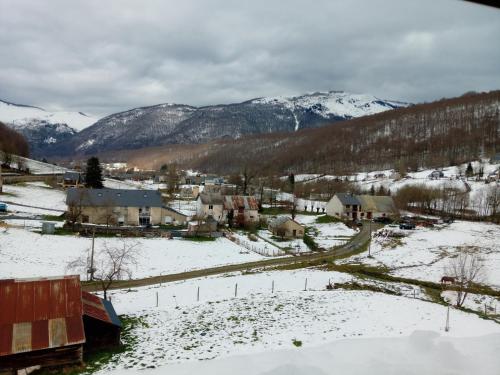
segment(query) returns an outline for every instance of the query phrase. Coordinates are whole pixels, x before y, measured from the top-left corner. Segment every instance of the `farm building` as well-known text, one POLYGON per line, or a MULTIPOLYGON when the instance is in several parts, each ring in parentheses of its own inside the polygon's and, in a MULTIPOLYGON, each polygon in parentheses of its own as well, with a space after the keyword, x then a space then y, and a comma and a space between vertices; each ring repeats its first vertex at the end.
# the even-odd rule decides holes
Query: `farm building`
POLYGON ((398 214, 398 211, 393 200, 391 196, 380 196, 364 195, 360 195, 356 197, 361 202, 361 208, 360 219, 370 219, 382 217, 392 217, 398 214))
POLYGON ((102 299, 90 293, 82 291, 83 313, 83 320, 86 339, 85 350, 93 350, 101 348, 115 347, 120 345, 120 338, 122 325, 110 301, 102 299))
POLYGON ((197 216, 202 218, 212 216, 217 222, 221 222, 225 220, 225 217, 223 211, 223 196, 219 193, 213 193, 204 191, 198 196, 197 203, 197 216))
POLYGON ((168 207, 164 206, 160 191, 150 190, 101 189, 82 189, 70 188, 67 192, 67 197, 66 201, 68 208, 67 217, 72 218, 77 222, 107 225, 128 225, 135 226, 139 225, 180 224, 184 224, 187 220, 186 216, 168 207))
POLYGON ((326 207, 326 213, 330 216, 355 220, 360 219, 371 219, 379 217, 390 217, 398 214, 398 211, 391 196, 354 195, 345 193, 337 193, 331 198, 326 207))
POLYGON ((305 230, 303 226, 294 220, 290 218, 285 216, 280 217, 276 218, 269 223, 268 228, 274 235, 284 238, 301 238, 304 236, 305 230))
POLYGON ((217 231, 218 224, 217 220, 212 217, 213 216, 208 216, 207 218, 201 221, 193 221, 189 222, 188 227, 188 234, 190 235, 207 234, 211 234, 217 231))
POLYGON ((234 222, 230 223, 238 226, 242 226, 253 223, 259 223, 259 212, 258 214, 259 207, 256 198, 251 196, 227 195, 229 196, 224 196, 224 200, 223 209, 224 215, 227 221, 231 220, 234 222))
POLYGON ((66 171, 63 176, 62 179, 62 185, 64 188, 75 187, 83 186, 84 185, 84 181, 83 174, 79 172, 73 171, 66 171))
POLYGON ((79 276, 68 276, 59 278, 35 279, 16 279, 0 280, 0 297, 2 307, 0 311, 0 373, 7 373, 33 366, 50 367, 54 366, 77 365, 82 363, 83 346, 85 338, 82 316, 82 300, 79 276))
POLYGON ((81 291, 79 275, 59 277, 31 279, 12 279, 0 280, 0 300, 2 304, 0 311, 0 374, 15 374, 20 370, 33 366, 48 367, 61 367, 83 364, 83 351, 119 345, 120 339, 121 324, 110 302, 101 299, 89 293, 81 291))
POLYGON ((361 210, 361 203, 355 195, 347 193, 337 193, 329 201, 326 206, 326 211, 327 215, 337 217, 344 217, 350 219, 355 220, 359 218, 359 214, 361 210))

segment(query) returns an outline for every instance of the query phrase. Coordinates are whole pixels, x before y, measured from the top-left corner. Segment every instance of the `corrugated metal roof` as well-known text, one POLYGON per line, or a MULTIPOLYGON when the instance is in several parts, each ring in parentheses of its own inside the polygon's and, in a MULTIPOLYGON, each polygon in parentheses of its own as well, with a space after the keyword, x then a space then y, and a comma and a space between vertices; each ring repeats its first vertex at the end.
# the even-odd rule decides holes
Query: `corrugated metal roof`
POLYGON ((157 190, 137 190, 115 189, 97 189, 75 188, 70 188, 67 192, 67 196, 66 203, 69 205, 77 205, 97 207, 163 207, 161 193, 157 190))
POLYGON ((83 343, 85 339, 82 317, 82 307, 81 290, 79 276, 67 276, 56 278, 30 279, 14 279, 0 280, 0 356, 83 343))
POLYGON ((104 300, 88 292, 83 291, 82 294, 83 310, 83 314, 96 319, 121 327, 121 323, 110 301, 104 300))
POLYGON ((246 210, 257 210, 259 209, 257 201, 255 197, 249 196, 240 196, 234 195, 236 196, 224 196, 224 209, 229 210, 233 209, 234 210, 238 210, 239 208, 243 208, 246 210))

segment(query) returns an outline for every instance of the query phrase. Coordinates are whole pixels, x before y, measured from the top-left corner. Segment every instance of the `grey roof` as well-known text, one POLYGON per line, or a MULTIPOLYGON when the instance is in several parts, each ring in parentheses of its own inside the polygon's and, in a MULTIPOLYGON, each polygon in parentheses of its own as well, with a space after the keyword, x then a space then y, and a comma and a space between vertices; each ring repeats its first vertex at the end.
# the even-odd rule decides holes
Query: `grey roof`
POLYGON ((289 217, 287 216, 279 216, 271 221, 269 224, 272 228, 275 228, 280 226, 284 224, 289 221, 291 221, 301 226, 303 226, 297 222, 289 217))
POLYGON ((82 175, 80 172, 72 171, 66 171, 63 176, 63 179, 66 180, 78 181, 82 179, 82 175))
POLYGON ((222 205, 223 203, 223 198, 221 194, 220 193, 206 192, 202 192, 199 196, 203 204, 218 205, 222 205))
POLYGON ((388 196, 378 196, 364 195, 360 195, 357 199, 361 202, 362 210, 365 211, 369 211, 385 213, 397 213, 396 207, 392 197, 388 196))
POLYGON ((336 193, 337 198, 338 198, 343 205, 359 205, 361 204, 358 199, 354 195, 347 193, 336 193))
POLYGON ((115 207, 163 207, 161 193, 156 190, 136 190, 114 189, 98 189, 76 188, 70 188, 67 192, 67 196, 66 203, 69 205, 96 206, 107 207, 111 206, 115 207))

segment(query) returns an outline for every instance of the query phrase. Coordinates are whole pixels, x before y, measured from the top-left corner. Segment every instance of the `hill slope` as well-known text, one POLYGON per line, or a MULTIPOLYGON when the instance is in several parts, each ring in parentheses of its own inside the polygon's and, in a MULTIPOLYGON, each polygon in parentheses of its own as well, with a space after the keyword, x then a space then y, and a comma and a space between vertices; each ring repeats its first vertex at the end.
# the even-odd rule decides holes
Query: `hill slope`
POLYGON ((44 154, 47 150, 56 149, 58 144, 69 139, 79 131, 95 123, 97 119, 86 115, 80 112, 50 112, 41 108, 25 105, 16 104, 0 100, 0 120, 15 130, 23 134, 28 141, 35 156, 44 154))
POLYGON ((381 100, 369 95, 357 95, 333 91, 325 93, 317 93, 294 97, 259 98, 235 104, 195 107, 187 105, 165 104, 134 109, 105 117, 92 126, 75 135, 58 150, 63 154, 69 154, 75 150, 80 154, 89 154, 112 150, 134 149, 169 144, 186 144, 205 143, 218 138, 238 139, 249 134, 284 132, 292 132, 300 129, 320 127, 334 122, 384 111, 395 108, 408 106, 407 103, 381 100))
POLYGON ((453 165, 482 156, 488 156, 500 150, 500 90, 488 93, 474 94, 425 104, 421 104, 336 123, 321 128, 300 130, 293 133, 278 133, 248 136, 237 140, 217 140, 204 145, 197 152, 193 148, 186 154, 173 147, 156 148, 128 154, 130 163, 146 166, 152 155, 157 163, 178 160, 185 167, 220 173, 238 173, 246 166, 262 173, 318 173, 341 174, 355 170, 399 169, 453 165))

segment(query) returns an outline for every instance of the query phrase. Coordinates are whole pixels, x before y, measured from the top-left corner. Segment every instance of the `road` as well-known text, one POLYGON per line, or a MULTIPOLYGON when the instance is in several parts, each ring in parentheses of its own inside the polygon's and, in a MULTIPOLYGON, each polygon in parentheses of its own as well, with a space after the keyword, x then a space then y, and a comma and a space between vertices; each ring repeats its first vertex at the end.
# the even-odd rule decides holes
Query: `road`
MULTIPOLYGON (((190 279, 234 272, 252 270, 252 269, 291 265, 304 264, 304 268, 308 263, 346 256, 356 252, 366 245, 370 237, 370 226, 366 222, 360 232, 348 243, 340 247, 323 252, 319 252, 291 257, 275 258, 258 261, 209 268, 178 273, 151 277, 139 279, 117 281, 113 283, 110 289, 122 289, 153 285, 163 283, 190 279)), ((102 290, 100 283, 83 283, 82 288, 87 291, 98 291, 102 290)), ((371 230, 374 231, 382 227, 379 224, 371 223, 371 230)))

